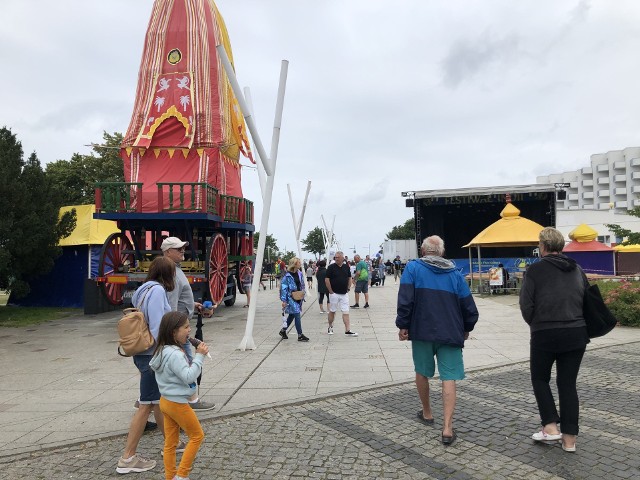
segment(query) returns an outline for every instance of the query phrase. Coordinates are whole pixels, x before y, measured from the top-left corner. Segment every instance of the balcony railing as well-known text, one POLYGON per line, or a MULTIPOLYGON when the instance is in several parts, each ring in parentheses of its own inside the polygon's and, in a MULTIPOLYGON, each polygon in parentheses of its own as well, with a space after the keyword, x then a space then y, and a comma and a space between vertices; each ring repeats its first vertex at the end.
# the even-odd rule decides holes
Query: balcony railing
MULTIPOLYGON (((174 213, 205 212, 220 216, 223 220, 228 222, 253 224, 254 218, 254 211, 253 202, 247 199, 233 196, 219 194, 216 188, 206 183, 171 183, 165 182, 157 183, 157 211, 148 211, 148 206, 143 212, 142 203, 143 183, 113 182, 102 182, 96 184, 95 196, 96 200, 96 212, 105 213, 174 213)), ((147 192, 147 196, 152 194, 147 192)))
POLYGON ((141 211, 142 201, 141 202, 142 187, 143 183, 111 182, 102 182, 96 183, 95 198, 97 212, 132 212, 141 211))
POLYGON ((158 191, 158 200, 159 210, 163 212, 204 212, 218 214, 217 203, 218 192, 216 188, 205 183, 157 183, 158 191), (164 204, 168 201, 168 205, 164 204))

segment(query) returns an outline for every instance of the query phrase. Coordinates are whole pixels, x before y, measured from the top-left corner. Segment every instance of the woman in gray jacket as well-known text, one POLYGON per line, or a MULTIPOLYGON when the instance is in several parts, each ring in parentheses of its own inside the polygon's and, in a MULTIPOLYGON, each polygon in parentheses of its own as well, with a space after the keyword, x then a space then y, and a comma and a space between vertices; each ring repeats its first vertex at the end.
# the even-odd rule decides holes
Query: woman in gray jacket
POLYGON ((520 307, 524 320, 529 324, 531 333, 530 350, 530 362, 531 380, 541 419, 542 430, 533 434, 532 439, 536 441, 561 441, 563 450, 575 453, 578 430, 579 404, 576 383, 582 359, 589 340, 582 311, 583 299, 587 283, 585 274, 575 261, 561 253, 565 244, 563 235, 556 229, 547 226, 539 235, 540 261, 530 266, 525 276, 520 295, 520 307), (552 367, 555 362, 557 371, 557 384, 561 410, 559 416, 549 384, 552 367))

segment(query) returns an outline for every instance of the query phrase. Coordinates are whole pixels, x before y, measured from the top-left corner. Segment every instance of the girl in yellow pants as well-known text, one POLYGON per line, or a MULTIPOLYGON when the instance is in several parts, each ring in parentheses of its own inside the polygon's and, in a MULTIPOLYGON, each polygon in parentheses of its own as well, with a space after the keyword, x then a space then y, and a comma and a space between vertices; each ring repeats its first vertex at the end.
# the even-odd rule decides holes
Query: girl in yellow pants
POLYGON ((159 330, 157 344, 153 358, 149 364, 154 371, 161 395, 160 408, 164 415, 165 436, 164 453, 165 476, 166 480, 180 480, 187 479, 200 446, 204 438, 204 433, 195 413, 188 403, 188 399, 195 393, 197 379, 200 374, 204 357, 209 351, 206 343, 200 343, 196 348, 195 355, 191 363, 182 347, 186 343, 190 333, 189 319, 185 313, 169 312, 163 316, 159 330), (178 467, 176 469, 176 448, 179 442, 180 429, 184 430, 189 439, 178 467))

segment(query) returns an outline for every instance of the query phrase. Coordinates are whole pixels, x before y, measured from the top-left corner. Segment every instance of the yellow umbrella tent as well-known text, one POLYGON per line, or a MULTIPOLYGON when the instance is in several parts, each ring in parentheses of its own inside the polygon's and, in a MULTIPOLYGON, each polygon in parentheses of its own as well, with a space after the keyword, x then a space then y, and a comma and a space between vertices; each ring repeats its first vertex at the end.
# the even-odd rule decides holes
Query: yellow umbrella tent
POLYGON ((478 258, 478 271, 480 280, 479 285, 481 285, 482 276, 481 265, 481 247, 511 247, 536 246, 539 241, 538 237, 540 232, 544 227, 539 224, 528 219, 520 216, 520 211, 516 206, 508 202, 500 214, 501 218, 486 228, 478 234, 467 244, 463 247, 469 247, 469 257, 472 287, 473 287, 472 247, 476 247, 478 258))

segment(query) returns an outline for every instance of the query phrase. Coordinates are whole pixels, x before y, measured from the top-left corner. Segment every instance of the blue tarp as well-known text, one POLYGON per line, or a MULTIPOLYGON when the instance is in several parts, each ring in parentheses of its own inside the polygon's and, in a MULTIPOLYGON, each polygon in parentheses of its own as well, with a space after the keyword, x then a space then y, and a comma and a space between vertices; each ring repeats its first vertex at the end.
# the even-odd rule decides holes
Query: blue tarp
POLYGON ((84 285, 85 279, 89 278, 88 274, 89 256, 90 248, 95 248, 88 245, 62 247, 63 255, 57 259, 52 270, 47 274, 37 277, 29 281, 31 292, 25 297, 17 299, 12 295, 8 303, 15 305, 37 307, 65 307, 82 308, 84 304, 84 285))
MULTIPOLYGON (((482 272, 487 272, 490 268, 498 267, 498 263, 502 263, 504 267, 509 273, 524 272, 527 265, 531 264, 538 261, 538 257, 521 257, 519 258, 482 258, 482 272)), ((464 275, 469 274, 469 258, 458 258, 456 259, 450 259, 455 263, 458 270, 464 275)), ((478 273, 478 258, 472 258, 473 272, 478 273)))

